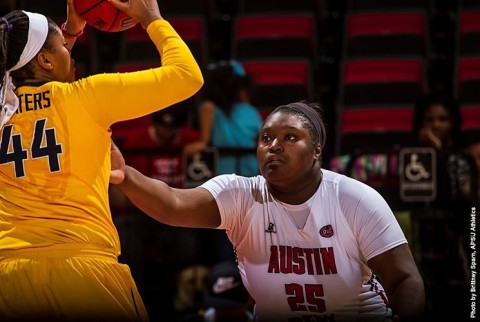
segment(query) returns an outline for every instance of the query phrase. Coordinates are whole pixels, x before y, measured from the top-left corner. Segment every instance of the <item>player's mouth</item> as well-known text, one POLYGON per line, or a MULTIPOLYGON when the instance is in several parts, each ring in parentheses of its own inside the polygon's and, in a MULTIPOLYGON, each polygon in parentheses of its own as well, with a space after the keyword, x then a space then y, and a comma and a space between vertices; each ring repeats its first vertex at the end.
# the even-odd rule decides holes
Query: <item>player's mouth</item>
POLYGON ((277 156, 273 156, 268 158, 267 159, 265 164, 268 165, 276 165, 284 163, 284 161, 280 158, 277 156))

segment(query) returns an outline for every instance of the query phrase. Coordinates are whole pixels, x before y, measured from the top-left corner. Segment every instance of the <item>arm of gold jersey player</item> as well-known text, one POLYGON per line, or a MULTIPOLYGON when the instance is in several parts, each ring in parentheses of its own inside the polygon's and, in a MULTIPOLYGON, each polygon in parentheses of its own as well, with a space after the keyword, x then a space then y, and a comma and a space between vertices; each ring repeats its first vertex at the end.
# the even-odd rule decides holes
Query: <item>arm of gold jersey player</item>
POLYGON ((203 77, 199 67, 188 47, 169 23, 164 20, 156 20, 148 26, 147 31, 158 49, 161 58, 158 62, 158 67, 127 73, 110 73, 95 75, 72 83, 73 91, 77 91, 78 98, 82 101, 80 105, 103 127, 107 128, 115 122, 136 118, 164 108, 190 97, 198 91, 203 84, 203 77))

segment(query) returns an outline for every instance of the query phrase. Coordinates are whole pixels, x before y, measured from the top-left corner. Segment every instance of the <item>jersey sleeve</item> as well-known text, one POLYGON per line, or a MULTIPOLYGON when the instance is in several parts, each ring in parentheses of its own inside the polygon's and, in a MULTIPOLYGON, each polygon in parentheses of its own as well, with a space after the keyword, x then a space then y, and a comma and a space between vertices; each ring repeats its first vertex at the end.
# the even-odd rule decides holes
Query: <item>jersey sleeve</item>
POLYGON ((203 83, 203 78, 199 67, 188 47, 169 23, 164 20, 158 20, 153 22, 148 26, 147 31, 159 52, 158 67, 129 73, 106 73, 91 76, 72 83, 72 92, 77 94, 82 106, 100 126, 107 128, 114 123, 142 116, 164 108, 190 97, 198 91, 203 83))
POLYGON ((241 187, 245 185, 240 180, 244 177, 239 177, 233 174, 227 174, 223 175, 220 175, 209 180, 200 186, 207 189, 214 197, 220 212, 221 218, 221 223, 218 229, 223 229, 230 230, 241 222, 241 217, 244 212, 244 206, 242 202, 243 189, 241 187))
POLYGON ((391 209, 383 197, 375 190, 371 187, 352 178, 344 177, 340 180, 339 189, 339 200, 341 209, 354 234, 360 248, 362 255, 368 260, 384 252, 407 242, 404 234, 391 209))

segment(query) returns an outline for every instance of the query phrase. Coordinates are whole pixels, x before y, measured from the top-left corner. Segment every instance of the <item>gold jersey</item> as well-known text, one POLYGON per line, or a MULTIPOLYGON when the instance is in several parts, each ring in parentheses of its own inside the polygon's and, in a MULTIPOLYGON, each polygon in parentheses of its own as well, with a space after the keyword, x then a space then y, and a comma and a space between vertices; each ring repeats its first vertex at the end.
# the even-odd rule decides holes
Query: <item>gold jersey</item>
POLYGON ((162 58, 158 68, 129 73, 114 73, 94 75, 71 83, 49 82, 42 84, 20 84, 16 93, 20 100, 20 107, 0 132, 0 253, 7 255, 9 250, 44 247, 56 244, 87 244, 109 248, 116 254, 120 254, 119 238, 112 220, 108 200, 111 134, 109 128, 115 122, 136 118, 166 107, 192 96, 203 84, 201 72, 189 49, 167 21, 159 20, 150 24, 147 30, 162 58))

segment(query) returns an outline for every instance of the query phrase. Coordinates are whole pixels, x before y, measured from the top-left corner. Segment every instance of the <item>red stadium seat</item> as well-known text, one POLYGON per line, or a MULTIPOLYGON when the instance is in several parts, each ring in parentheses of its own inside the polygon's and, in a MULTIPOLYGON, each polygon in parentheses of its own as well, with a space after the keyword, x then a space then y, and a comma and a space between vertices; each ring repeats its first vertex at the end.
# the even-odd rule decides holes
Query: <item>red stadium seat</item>
POLYGON ((463 56, 466 55, 480 55, 480 42, 477 40, 480 39, 480 9, 470 9, 468 10, 460 10, 459 15, 458 40, 459 43, 458 54, 463 56))
POLYGON ((366 0, 347 0, 347 5, 348 11, 379 11, 396 10, 427 9, 429 4, 429 0, 366 0))
POLYGON ((426 14, 421 11, 393 11, 389 12, 348 13, 346 20, 345 47, 347 57, 383 57, 418 56, 425 56, 427 49, 426 24, 426 14))
POLYGON ((346 60, 343 65, 343 75, 340 85, 339 107, 336 116, 336 131, 335 154, 350 153, 357 150, 367 150, 376 149, 380 151, 404 144, 410 140, 411 116, 415 103, 419 96, 425 92, 425 75, 423 59, 419 58, 405 58, 401 59, 370 59, 346 60), (375 142, 374 146, 370 142, 375 142))
MULTIPOLYGON (((205 18, 201 16, 178 16, 167 19, 168 20, 188 46, 199 63, 201 64, 205 62, 207 58, 207 39, 205 22, 205 18)), ((150 39, 146 31, 138 24, 136 26, 124 31, 120 49, 120 61, 159 60, 159 55, 157 49, 150 39)))
POLYGON ((480 84, 480 55, 475 57, 461 57, 457 58, 457 74, 456 91, 459 103, 462 105, 475 103, 480 104, 480 96, 479 92, 480 84))
POLYGON ((354 107, 356 105, 389 104, 400 104, 404 105, 413 103, 425 89, 425 75, 423 59, 417 58, 406 58, 402 59, 376 59, 348 60, 344 62, 343 69, 343 77, 340 85, 342 90, 341 95, 342 106, 354 107))
POLYGON ((365 108, 345 111, 341 114, 340 147, 339 154, 355 153, 356 151, 364 153, 372 152, 385 151, 389 152, 412 143, 412 136, 413 130, 412 128, 414 111, 412 107, 383 106, 379 107, 365 108))
POLYGON ((312 86, 311 63, 307 60, 245 60, 241 62, 245 70, 246 74, 252 77, 255 89, 252 101, 259 109, 264 117, 274 108, 283 104, 304 99, 309 101, 312 97, 312 86))
POLYGON ((168 20, 186 43, 189 47, 199 64, 203 64, 207 62, 207 45, 208 43, 205 18, 198 16, 184 16, 180 17, 174 17, 168 20))
POLYGON ((342 115, 342 134, 347 134, 373 131, 377 132, 398 131, 412 131, 413 113, 413 108, 383 107, 376 107, 345 111, 342 115))
POLYGON ((304 14, 286 14, 269 15, 237 15, 233 24, 233 57, 239 60, 271 58, 298 58, 309 59, 314 63, 317 56, 316 23, 315 15, 306 13, 304 14))
POLYGON ((462 105, 460 108, 463 120, 462 125, 462 130, 469 141, 480 141, 480 103, 476 105, 462 105))
POLYGON ((457 46, 455 53, 455 73, 454 90, 460 106, 469 105, 480 105, 480 95, 478 90, 480 86, 480 7, 466 7, 462 4, 459 8, 458 17, 458 25, 456 37, 457 46))
POLYGON ((273 14, 277 14, 280 12, 296 13, 301 12, 308 12, 318 14, 320 14, 321 6, 321 0, 301 0, 289 1, 267 0, 238 0, 238 12, 241 14, 255 14, 262 13, 273 14))

